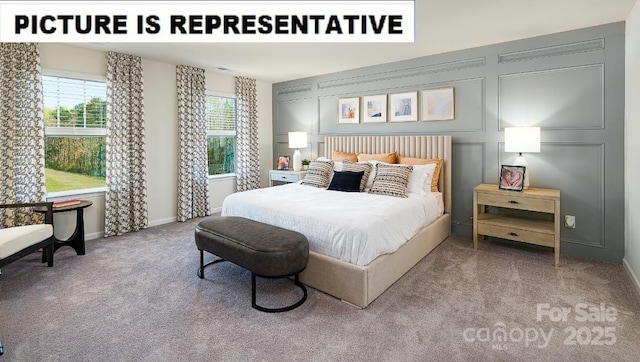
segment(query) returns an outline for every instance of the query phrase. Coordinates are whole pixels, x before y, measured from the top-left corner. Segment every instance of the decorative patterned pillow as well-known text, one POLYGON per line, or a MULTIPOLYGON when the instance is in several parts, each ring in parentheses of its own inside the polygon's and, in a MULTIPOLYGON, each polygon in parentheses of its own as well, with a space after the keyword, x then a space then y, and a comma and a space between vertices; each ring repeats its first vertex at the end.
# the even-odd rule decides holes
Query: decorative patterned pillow
POLYGON ((360 192, 364 191, 370 174, 372 165, 368 162, 358 163, 354 163, 350 161, 345 160, 342 167, 342 171, 359 172, 364 172, 360 184, 360 192))
POLYGON ((369 193, 385 195, 396 197, 407 198, 407 187, 408 181, 414 167, 410 165, 391 165, 380 163, 376 165, 376 175, 369 193))
POLYGON ((331 175, 332 175, 334 163, 333 161, 323 161, 315 160, 310 162, 309 168, 304 178, 301 182, 301 184, 311 186, 322 188, 326 188, 329 184, 329 180, 331 175))

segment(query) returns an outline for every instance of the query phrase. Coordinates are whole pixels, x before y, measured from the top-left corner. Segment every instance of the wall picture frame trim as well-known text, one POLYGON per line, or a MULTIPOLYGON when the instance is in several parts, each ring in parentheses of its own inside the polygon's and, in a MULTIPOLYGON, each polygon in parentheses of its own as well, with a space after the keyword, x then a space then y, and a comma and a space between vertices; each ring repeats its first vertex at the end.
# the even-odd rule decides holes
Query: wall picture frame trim
POLYGON ((389 122, 399 122, 418 121, 418 103, 417 90, 412 92, 389 94, 389 103, 390 113, 389 122))
POLYGON ((499 182, 499 189, 505 190, 516 191, 523 191, 524 187, 524 179, 526 170, 526 166, 505 165, 501 165, 501 168, 499 182))
POLYGON ((360 97, 353 97, 349 98, 340 98, 338 101, 338 124, 356 124, 360 122, 360 116, 359 112, 360 104, 360 97))
POLYGON ((453 120, 455 117, 455 100, 454 87, 444 87, 446 88, 430 89, 421 91, 422 109, 422 120, 425 121, 453 120))
POLYGON ((363 123, 383 123, 387 122, 387 94, 383 94, 379 95, 363 96, 363 123))

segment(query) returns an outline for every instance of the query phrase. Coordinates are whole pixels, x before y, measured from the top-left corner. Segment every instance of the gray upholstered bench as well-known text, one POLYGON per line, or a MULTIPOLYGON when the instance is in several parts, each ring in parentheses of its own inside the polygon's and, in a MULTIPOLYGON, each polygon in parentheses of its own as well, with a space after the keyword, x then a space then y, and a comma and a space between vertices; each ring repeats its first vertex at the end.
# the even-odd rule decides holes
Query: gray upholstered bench
POLYGON ((307 291, 304 285, 299 282, 299 273, 305 269, 308 261, 309 249, 307 238, 303 235, 297 232, 240 217, 228 216, 224 217, 211 217, 198 223, 195 232, 195 239, 196 245, 200 252, 200 267, 198 271, 198 277, 204 279, 204 268, 212 264, 223 261, 229 261, 251 271, 252 281, 252 307, 265 312, 282 312, 294 309, 303 304, 307 297, 307 291), (278 278, 294 276, 294 284, 302 289, 303 297, 293 305, 281 308, 268 308, 257 305, 256 300, 256 276, 264 278, 278 278), (204 250, 221 258, 208 263, 204 265, 204 250))

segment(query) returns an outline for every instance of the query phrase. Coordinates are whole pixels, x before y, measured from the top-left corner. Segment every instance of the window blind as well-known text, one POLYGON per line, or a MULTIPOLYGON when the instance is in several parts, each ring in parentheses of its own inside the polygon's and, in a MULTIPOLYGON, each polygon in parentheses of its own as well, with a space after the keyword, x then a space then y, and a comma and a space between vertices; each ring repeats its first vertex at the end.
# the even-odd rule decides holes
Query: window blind
POLYGON ((44 114, 45 126, 52 127, 93 128, 104 128, 106 125, 106 98, 107 86, 105 82, 54 76, 42 75, 44 114))

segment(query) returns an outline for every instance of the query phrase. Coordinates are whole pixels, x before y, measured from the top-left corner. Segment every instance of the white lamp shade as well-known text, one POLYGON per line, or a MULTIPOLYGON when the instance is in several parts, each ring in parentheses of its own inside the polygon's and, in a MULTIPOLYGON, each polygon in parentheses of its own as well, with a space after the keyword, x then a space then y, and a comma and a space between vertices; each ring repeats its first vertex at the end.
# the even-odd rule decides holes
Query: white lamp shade
POLYGON ((540 127, 507 127, 505 130, 505 152, 534 153, 540 152, 540 127))
POLYGON ((307 146, 307 133, 305 132, 289 132, 288 135, 289 144, 289 148, 296 148, 294 149, 302 148, 306 148, 307 146))

